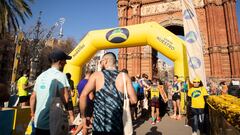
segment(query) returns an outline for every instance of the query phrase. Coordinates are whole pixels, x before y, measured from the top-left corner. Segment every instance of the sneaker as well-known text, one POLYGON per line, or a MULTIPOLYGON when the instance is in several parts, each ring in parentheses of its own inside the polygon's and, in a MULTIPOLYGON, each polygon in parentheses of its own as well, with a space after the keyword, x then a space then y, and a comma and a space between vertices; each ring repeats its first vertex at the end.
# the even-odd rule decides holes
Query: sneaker
POLYGON ((192 135, 197 135, 197 132, 193 132, 192 135))
POLYGON ((77 129, 73 128, 70 130, 70 133, 74 133, 76 130, 77 129))
POLYGON ((156 121, 158 124, 161 120, 161 118, 159 116, 156 121))
POLYGON ((150 124, 155 125, 156 123, 154 121, 150 124))

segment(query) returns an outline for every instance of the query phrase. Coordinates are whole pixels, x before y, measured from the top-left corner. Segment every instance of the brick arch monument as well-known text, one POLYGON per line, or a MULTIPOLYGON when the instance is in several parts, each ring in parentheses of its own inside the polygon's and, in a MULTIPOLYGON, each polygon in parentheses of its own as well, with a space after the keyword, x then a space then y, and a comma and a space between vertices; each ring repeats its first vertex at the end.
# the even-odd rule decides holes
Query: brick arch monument
MULTIPOLYGON (((194 5, 198 16, 198 21, 200 29, 201 36, 203 41, 204 51, 204 56, 206 73, 207 77, 220 78, 240 78, 240 42, 236 16, 236 0, 193 0, 194 5)), ((118 11, 119 25, 124 26, 148 22, 153 21, 157 22, 169 30, 176 34, 173 29, 178 28, 180 30, 183 25, 180 0, 117 0, 118 7, 118 11)), ((147 46, 139 46, 135 47, 123 48, 119 49, 119 69, 125 68, 129 70, 130 75, 135 75, 139 74, 146 73, 152 78, 154 70, 154 65, 156 65, 156 52, 151 47, 147 46)))

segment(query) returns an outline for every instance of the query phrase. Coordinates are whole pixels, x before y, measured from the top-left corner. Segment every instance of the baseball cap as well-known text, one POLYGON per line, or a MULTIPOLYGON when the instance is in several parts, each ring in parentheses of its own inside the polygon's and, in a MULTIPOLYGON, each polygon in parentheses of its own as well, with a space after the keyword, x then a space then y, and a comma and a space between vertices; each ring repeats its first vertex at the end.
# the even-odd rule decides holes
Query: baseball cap
POLYGON ((58 50, 54 50, 53 52, 49 54, 49 58, 53 60, 58 60, 56 61, 61 60, 70 60, 72 57, 63 52, 64 51, 58 50))
POLYGON ((193 82, 200 82, 201 81, 200 78, 196 77, 197 78, 194 78, 193 82))

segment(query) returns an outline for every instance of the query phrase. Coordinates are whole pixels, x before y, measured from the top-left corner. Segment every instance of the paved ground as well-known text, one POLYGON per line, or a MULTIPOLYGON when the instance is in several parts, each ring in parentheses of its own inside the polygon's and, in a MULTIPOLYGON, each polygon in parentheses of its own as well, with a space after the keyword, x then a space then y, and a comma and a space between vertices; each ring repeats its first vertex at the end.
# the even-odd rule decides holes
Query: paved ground
POLYGON ((191 135, 191 128, 189 127, 184 126, 185 124, 185 118, 182 118, 182 120, 175 120, 171 119, 168 115, 165 115, 160 123, 156 123, 156 125, 151 125, 150 121, 146 121, 142 120, 141 119, 134 122, 133 121, 134 127, 134 135, 191 135))

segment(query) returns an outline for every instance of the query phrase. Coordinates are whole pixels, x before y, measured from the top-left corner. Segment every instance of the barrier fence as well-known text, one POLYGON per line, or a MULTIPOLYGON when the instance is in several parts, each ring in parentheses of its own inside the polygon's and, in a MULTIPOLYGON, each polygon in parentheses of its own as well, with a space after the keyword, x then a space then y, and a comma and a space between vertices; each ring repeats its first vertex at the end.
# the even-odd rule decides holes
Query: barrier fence
POLYGON ((2 110, 0 112, 0 135, 24 135, 31 118, 30 115, 30 107, 25 107, 27 108, 2 108, 2 110))
POLYGON ((227 121, 224 117, 222 113, 213 107, 214 106, 209 105, 209 117, 211 128, 210 127, 211 132, 210 130, 211 135, 240 135, 240 132, 228 122, 227 121))

